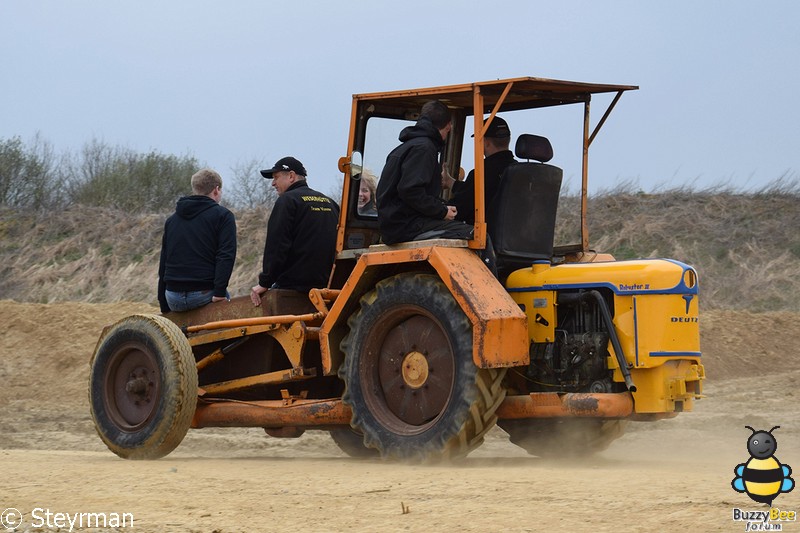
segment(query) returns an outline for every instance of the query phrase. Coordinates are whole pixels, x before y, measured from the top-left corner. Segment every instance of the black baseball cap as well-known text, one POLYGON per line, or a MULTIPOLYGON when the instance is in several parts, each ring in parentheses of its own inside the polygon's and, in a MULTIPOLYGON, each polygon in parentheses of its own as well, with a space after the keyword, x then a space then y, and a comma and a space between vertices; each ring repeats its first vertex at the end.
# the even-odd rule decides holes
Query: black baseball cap
POLYGON ((498 116, 495 116, 488 128, 484 136, 492 138, 509 138, 511 135, 510 129, 506 121, 502 118, 498 116))
POLYGON ((287 156, 280 159, 274 164, 273 168, 259 171, 264 178, 272 179, 275 172, 288 171, 293 171, 297 174, 305 177, 307 176, 307 172, 302 163, 294 157, 287 156))

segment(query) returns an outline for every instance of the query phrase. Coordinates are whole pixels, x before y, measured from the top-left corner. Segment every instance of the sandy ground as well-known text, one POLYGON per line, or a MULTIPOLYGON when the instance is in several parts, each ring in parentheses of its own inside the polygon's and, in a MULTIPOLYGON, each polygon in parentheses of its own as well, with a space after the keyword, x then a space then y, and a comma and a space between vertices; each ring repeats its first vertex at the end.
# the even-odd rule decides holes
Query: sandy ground
MULTIPOLYGON (((102 326, 130 313, 156 310, 141 304, 23 304, 0 301, 0 507, 17 509, 24 515, 22 524, 12 531, 71 531, 66 515, 58 528, 56 514, 131 513, 135 526, 96 528, 94 522, 72 527, 72 531, 196 532, 337 531, 627 531, 745 531, 745 523, 732 521, 732 509, 761 510, 765 508, 730 489, 734 466, 747 460, 745 424, 767 430, 779 424, 777 457, 800 474, 800 413, 798 407, 800 315, 786 314, 704 313, 702 334, 708 398, 698 402, 695 411, 664 422, 635 424, 608 450, 588 460, 556 461, 533 457, 509 443, 504 431, 494 428, 483 446, 464 460, 450 466, 416 466, 350 458, 341 453, 325 432, 307 432, 298 439, 274 439, 255 429, 192 429, 177 450, 161 460, 145 462, 124 461, 107 450, 95 433, 89 416, 86 386, 89 359, 102 326)), ((780 495, 773 506, 800 512, 800 490, 780 495)), ((800 531, 799 522, 784 522, 783 531, 800 531)))

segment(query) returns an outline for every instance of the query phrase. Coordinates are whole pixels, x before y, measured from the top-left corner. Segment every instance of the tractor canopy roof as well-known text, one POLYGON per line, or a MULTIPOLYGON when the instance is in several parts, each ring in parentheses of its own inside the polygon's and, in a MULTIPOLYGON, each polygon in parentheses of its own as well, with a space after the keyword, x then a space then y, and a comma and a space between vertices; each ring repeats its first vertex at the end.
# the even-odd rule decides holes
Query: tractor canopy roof
POLYGON ((424 103, 433 99, 437 99, 451 106, 469 110, 475 109, 475 93, 481 93, 483 102, 482 113, 499 112, 554 106, 590 101, 593 94, 608 93, 620 93, 631 90, 636 90, 639 86, 601 84, 556 80, 532 77, 523 77, 455 85, 395 91, 358 94, 353 96, 354 100, 373 103, 376 107, 373 114, 387 116, 403 115, 411 120, 424 103), (499 108, 495 109, 499 102, 499 108))

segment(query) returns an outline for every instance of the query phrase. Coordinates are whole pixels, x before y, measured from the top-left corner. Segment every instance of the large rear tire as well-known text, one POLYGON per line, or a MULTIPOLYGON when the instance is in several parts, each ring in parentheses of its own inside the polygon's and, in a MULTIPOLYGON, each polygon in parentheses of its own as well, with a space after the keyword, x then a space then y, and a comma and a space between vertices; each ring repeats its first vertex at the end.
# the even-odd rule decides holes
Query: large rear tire
POLYGON ((341 344, 346 357, 338 373, 347 386, 342 400, 353 410, 352 427, 364 434, 364 446, 377 449, 382 457, 429 461, 464 456, 482 443, 484 434, 496 423, 495 412, 506 394, 501 384, 506 369, 478 369, 472 359, 472 330, 470 322, 439 278, 430 274, 406 273, 383 280, 360 300, 361 307, 348 321, 350 330, 341 344))
POLYGON ((509 440, 514 444, 524 449, 530 454, 545 458, 563 458, 588 456, 607 449, 610 444, 624 434, 627 424, 626 420, 613 420, 589 418, 573 418, 571 419, 513 419, 499 420, 497 425, 509 434, 509 440))
POLYGON ((182 441, 187 432, 196 408, 198 379, 195 362, 190 345, 178 326, 160 315, 132 315, 119 321, 106 330, 99 341, 91 362, 89 397, 91 413, 97 432, 109 449, 122 458, 133 459, 156 459, 167 455, 182 441))

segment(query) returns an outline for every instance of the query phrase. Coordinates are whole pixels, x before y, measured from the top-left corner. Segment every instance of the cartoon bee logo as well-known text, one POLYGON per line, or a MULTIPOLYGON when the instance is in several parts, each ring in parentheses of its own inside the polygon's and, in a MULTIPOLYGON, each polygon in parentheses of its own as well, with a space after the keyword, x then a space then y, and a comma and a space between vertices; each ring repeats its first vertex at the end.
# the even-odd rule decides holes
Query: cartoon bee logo
POLYGON ((774 455, 777 448, 777 442, 772 432, 781 426, 775 426, 769 431, 757 431, 749 426, 744 426, 753 432, 748 439, 747 448, 751 457, 746 463, 737 465, 734 470, 736 476, 731 483, 734 490, 738 492, 745 492, 754 501, 771 505, 773 500, 782 492, 791 492, 794 487, 794 481, 790 476, 792 470, 790 466, 781 464, 774 455))

